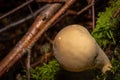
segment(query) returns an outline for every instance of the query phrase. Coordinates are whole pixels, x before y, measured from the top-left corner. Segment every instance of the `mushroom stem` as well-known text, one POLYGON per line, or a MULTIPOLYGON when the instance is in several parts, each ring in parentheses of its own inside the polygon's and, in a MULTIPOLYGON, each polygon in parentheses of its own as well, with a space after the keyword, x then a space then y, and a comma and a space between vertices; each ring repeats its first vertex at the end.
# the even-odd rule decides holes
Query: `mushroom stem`
POLYGON ((107 56, 104 52, 100 47, 101 46, 97 45, 98 47, 99 54, 97 58, 96 59, 97 63, 97 67, 102 67, 101 68, 102 72, 105 73, 111 69, 112 67, 111 63, 107 56), (102 66, 100 66, 100 65, 101 65, 102 66))

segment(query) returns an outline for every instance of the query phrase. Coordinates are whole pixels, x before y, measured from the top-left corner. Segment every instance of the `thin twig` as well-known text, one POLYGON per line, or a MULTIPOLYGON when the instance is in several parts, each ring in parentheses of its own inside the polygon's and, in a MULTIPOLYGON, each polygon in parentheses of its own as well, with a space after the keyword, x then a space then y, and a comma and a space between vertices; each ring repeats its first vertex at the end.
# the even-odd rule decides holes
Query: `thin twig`
POLYGON ((66 16, 70 14, 71 15, 79 15, 90 8, 93 4, 94 3, 92 3, 88 5, 78 12, 73 10, 67 10, 65 14, 64 12, 63 16, 62 14, 61 17, 56 20, 52 25, 53 26, 59 21, 65 17, 66 16))
MULTIPOLYGON (((10 28, 14 27, 28 20, 32 18, 32 15, 30 15, 18 21, 12 23, 8 25, 3 28, 0 29, 0 33, 9 29, 10 28)), ((34 13, 32 14, 35 16, 36 16, 42 11, 48 7, 50 7, 50 5, 48 4, 39 9, 34 13)))
POLYGON ((50 60, 52 59, 53 55, 53 54, 49 52, 50 53, 43 53, 40 58, 36 59, 38 60, 36 61, 32 64, 31 65, 32 68, 36 67, 38 65, 42 65, 40 64, 46 63, 50 60))
POLYGON ((92 8, 93 3, 92 3, 88 5, 81 10, 77 12, 78 11, 68 10, 67 13, 70 14, 75 15, 79 15, 90 8, 91 6, 92 8))
POLYGON ((93 3, 92 8, 92 17, 93 23, 92 28, 94 31, 95 25, 95 13, 94 4, 94 0, 92 0, 92 5, 93 3))
POLYGON ((44 2, 51 3, 58 2, 56 3, 61 2, 66 2, 68 0, 35 0, 38 2, 44 2))
POLYGON ((49 43, 53 44, 53 40, 51 40, 49 36, 48 37, 47 33, 44 34, 45 38, 49 41, 49 43))
POLYGON ((28 51, 27 60, 27 80, 30 80, 30 64, 31 52, 31 48, 29 49, 28 47, 27 53, 28 51))
POLYGON ((29 4, 33 2, 35 0, 30 0, 26 2, 14 9, 1 16, 0 15, 0 19, 3 19, 4 18, 17 11, 29 4))
MULTIPOLYGON (((32 9, 30 5, 31 4, 28 4, 28 8, 31 13, 33 18, 35 19, 35 15, 34 17, 32 9)), ((25 0, 27 1, 29 0, 25 0)))
POLYGON ((78 15, 90 8, 93 4, 92 2, 91 4, 87 5, 87 6, 77 13, 77 15, 78 15))
POLYGON ((113 16, 114 18, 118 16, 120 13, 120 7, 119 7, 116 12, 115 12, 113 16))

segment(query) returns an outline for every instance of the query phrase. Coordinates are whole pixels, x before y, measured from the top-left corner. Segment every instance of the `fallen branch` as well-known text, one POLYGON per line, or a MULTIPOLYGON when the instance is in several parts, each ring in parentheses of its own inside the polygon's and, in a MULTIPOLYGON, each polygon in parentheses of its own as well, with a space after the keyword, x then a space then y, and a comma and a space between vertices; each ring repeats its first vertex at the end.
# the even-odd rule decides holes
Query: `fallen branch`
POLYGON ((76 0, 68 0, 64 6, 54 15, 54 14, 61 6, 61 4, 57 3, 51 4, 51 6, 52 7, 48 8, 39 15, 29 30, 26 34, 18 43, 13 49, 0 63, 0 76, 2 76, 5 72, 9 70, 9 68, 13 66, 17 60, 18 61, 27 50, 28 49, 34 45, 34 44, 41 36, 55 21, 56 20, 72 5, 76 0))
POLYGON ((26 34, 18 43, 13 49, 0 63, 0 76, 7 71, 8 71, 9 68, 14 65, 15 62, 18 61, 27 50, 29 48, 35 43, 37 39, 35 38, 38 33, 42 31, 43 33, 43 30, 42 30, 47 21, 55 14, 55 10, 56 11, 60 8, 61 4, 56 3, 54 4, 50 4, 52 5, 45 10, 37 17, 35 21, 32 25, 31 27, 26 34))

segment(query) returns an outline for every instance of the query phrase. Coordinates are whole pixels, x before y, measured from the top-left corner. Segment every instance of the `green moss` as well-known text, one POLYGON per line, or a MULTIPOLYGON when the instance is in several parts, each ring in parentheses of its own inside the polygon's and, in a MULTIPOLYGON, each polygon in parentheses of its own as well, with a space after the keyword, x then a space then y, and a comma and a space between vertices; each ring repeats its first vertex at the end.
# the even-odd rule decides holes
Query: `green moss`
MULTIPOLYGON (((58 71, 60 70, 60 66, 58 62, 55 60, 53 60, 48 63, 49 64, 44 63, 43 66, 38 66, 34 69, 32 68, 30 69, 31 79, 34 80, 55 80, 55 76, 58 71)), ((24 79, 25 80, 27 80, 25 76, 24 79)))
POLYGON ((98 18, 96 23, 96 27, 92 33, 93 37, 95 38, 99 45, 104 47, 104 49, 107 45, 108 44, 116 44, 116 41, 114 37, 115 35, 116 30, 117 32, 117 27, 120 21, 120 15, 116 16, 118 17, 113 17, 113 16, 120 6, 120 0, 112 0, 114 1, 110 1, 110 5, 108 8, 107 7, 105 12, 101 12, 97 15, 100 17, 98 18))

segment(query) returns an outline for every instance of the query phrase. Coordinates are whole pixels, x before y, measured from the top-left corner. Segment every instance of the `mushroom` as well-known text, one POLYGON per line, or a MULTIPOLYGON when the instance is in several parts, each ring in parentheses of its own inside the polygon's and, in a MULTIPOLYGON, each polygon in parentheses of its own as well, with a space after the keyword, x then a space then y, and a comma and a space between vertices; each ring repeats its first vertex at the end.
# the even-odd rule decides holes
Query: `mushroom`
POLYGON ((104 52, 96 42, 95 40, 90 34, 87 29, 80 25, 74 24, 75 25, 70 25, 62 29, 56 36, 53 43, 53 47, 54 55, 57 60, 65 70, 74 72, 78 72, 83 71, 88 69, 97 68, 101 69, 104 74, 105 72, 110 70, 112 66, 109 59, 108 58, 104 52))

